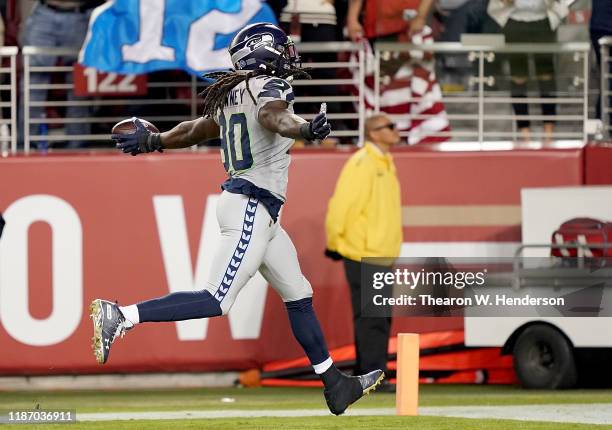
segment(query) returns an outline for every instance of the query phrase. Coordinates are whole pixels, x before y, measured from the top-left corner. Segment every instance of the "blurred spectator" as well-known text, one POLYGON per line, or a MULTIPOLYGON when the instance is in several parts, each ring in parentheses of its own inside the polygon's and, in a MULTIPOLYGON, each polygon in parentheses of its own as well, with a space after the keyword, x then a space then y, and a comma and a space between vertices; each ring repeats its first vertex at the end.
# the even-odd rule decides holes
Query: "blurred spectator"
MULTIPOLYGON (((446 140, 450 127, 442 99, 442 95, 434 70, 433 54, 416 50, 408 53, 384 53, 381 62, 381 78, 379 106, 381 111, 402 116, 397 122, 399 130, 407 131, 409 144, 446 140)), ((424 24, 431 8, 432 0, 394 0, 387 2, 380 0, 365 0, 364 27, 359 22, 360 10, 363 0, 350 0, 347 18, 347 29, 352 40, 358 40, 365 36, 370 43, 378 41, 408 41, 416 45, 425 45, 433 42, 432 29, 424 24)), ((373 80, 374 70, 374 58, 371 50, 366 57, 366 87, 365 98, 367 110, 372 110, 374 106, 373 80)))
MULTIPOLYGON (((337 20, 334 0, 289 0, 280 17, 281 26, 294 42, 331 42, 338 41, 337 20)), ((322 100, 326 97, 338 95, 338 85, 306 85, 300 87, 300 96, 320 97, 322 100)), ((337 51, 323 52, 302 52, 300 54, 303 63, 318 62, 327 62, 332 63, 338 61, 337 51)), ((310 73, 313 79, 337 79, 337 69, 332 67, 313 69, 310 73)), ((319 113, 320 103, 309 103, 300 105, 300 112, 319 113)), ((342 108, 339 102, 327 102, 327 113, 332 114, 342 113, 342 108)), ((347 128, 341 121, 333 120, 333 130, 341 130, 347 128)))
POLYGON ((17 11, 22 20, 25 21, 27 18, 31 13, 35 5, 38 1, 39 0, 18 0, 17 5, 17 11))
POLYGON ((433 0, 365 0, 365 9, 363 18, 364 26, 359 22, 364 0, 349 0, 349 5, 346 24, 349 38, 355 42, 363 37, 371 41, 379 39, 389 40, 407 40, 410 35, 420 32, 425 26, 433 0))
MULTIPOLYGON (((597 60, 601 73, 601 47, 599 43, 599 39, 606 36, 612 36, 612 1, 608 0, 592 0, 592 11, 590 25, 590 36, 597 60)), ((597 102, 596 108, 597 118, 602 119, 601 104, 601 87, 600 92, 597 102)), ((612 74, 612 63, 609 63, 607 68, 603 68, 612 74)), ((608 118, 608 125, 612 125, 612 112, 608 118)), ((612 105, 612 98, 609 98, 607 104, 610 108, 612 105)), ((608 88, 612 88, 612 80, 609 80, 608 88)))
MULTIPOLYGON (((427 52, 415 50, 400 54, 384 53, 381 63, 381 78, 379 103, 380 111, 396 115, 396 124, 399 130, 406 133, 408 144, 434 143, 447 140, 450 132, 450 125, 434 70, 433 55, 427 52)), ((374 82, 375 60, 372 50, 366 44, 365 73, 365 91, 364 98, 366 110, 370 112, 375 110, 374 89, 374 82)), ((425 27, 422 32, 416 34, 411 37, 411 42, 416 45, 425 45, 433 43, 432 31, 429 27, 425 27)), ((359 87, 353 87, 354 94, 358 95, 359 87)), ((355 73, 354 80, 359 77, 355 73)))
POLYGON ((281 24, 286 31, 292 38, 296 42, 323 42, 336 41, 336 26, 337 24, 336 13, 333 0, 289 0, 282 12, 280 18, 281 24))
MULTIPOLYGON (((87 33, 90 14, 93 8, 103 3, 105 0, 39 0, 24 25, 21 46, 52 47, 67 47, 80 48, 87 33)), ((59 58, 53 55, 35 55, 30 57, 30 66, 35 67, 47 67, 54 66, 59 58)), ((66 123, 66 135, 83 135, 90 134, 90 125, 86 123, 66 123)), ((88 106, 68 106, 66 110, 66 118, 84 118, 90 116, 90 110, 88 106)), ((30 85, 48 84, 51 78, 49 73, 34 72, 30 74, 30 85)), ((44 101, 47 97, 47 90, 31 90, 30 95, 30 101, 44 101)), ((44 118, 46 109, 39 107, 30 107, 30 118, 44 118)), ((66 56, 61 58, 64 66, 71 66, 76 60, 76 56, 66 56)), ((70 142, 68 146, 72 148, 84 146, 85 142, 76 140, 70 142)), ((72 83, 72 73, 67 73, 65 78, 67 83, 72 83)), ((31 134, 38 135, 38 128, 33 125, 31 129, 31 134)), ((70 91, 67 99, 71 100, 77 100, 70 91)), ((21 100, 20 112, 23 112, 23 96, 21 100)), ((20 130, 23 130, 23 118, 20 122, 20 130)), ((18 135, 23 136, 22 131, 18 135)))
POLYGON ((265 0, 265 1, 270 7, 275 15, 277 21, 280 21, 280 16, 283 10, 287 4, 287 0, 265 0))
MULTIPOLYGON (((384 113, 367 118, 365 126, 367 141, 364 147, 351 156, 344 166, 338 179, 334 193, 329 203, 325 224, 327 239, 325 255, 335 260, 343 260, 346 277, 350 288, 352 304, 356 353, 356 366, 354 374, 387 368, 387 353, 391 322, 389 307, 372 309, 372 301, 361 299, 374 292, 371 285, 362 285, 362 269, 368 273, 389 271, 399 254, 402 240, 401 204, 400 187, 393 159, 389 150, 401 140, 394 123, 384 113), (367 257, 379 258, 376 263, 362 261, 367 257)), ((377 290, 377 294, 389 296, 391 291, 377 290)))
MULTIPOLYGON (((499 28, 486 13, 488 0, 437 0, 435 16, 439 21, 442 27, 439 40, 443 42, 459 42, 463 33, 499 33, 499 28)), ((467 54, 463 53, 458 54, 446 53, 438 56, 437 61, 440 67, 438 75, 443 89, 451 92, 464 91, 469 82, 469 77, 473 75, 473 62, 469 61, 467 54)))
MULTIPOLYGON (((569 11, 565 3, 557 0, 489 0, 488 13, 502 28, 502 32, 505 36, 506 43, 557 43, 557 28, 569 11)), ((552 53, 534 54, 534 59, 537 78, 541 98, 553 98, 556 90, 554 57, 552 53)), ((511 94, 513 98, 526 98, 528 91, 528 78, 529 74, 527 54, 508 54, 508 60, 510 64, 511 84, 511 94)), ((525 140, 530 141, 530 120, 522 118, 515 121, 525 140)), ((528 103, 514 102, 513 107, 516 116, 525 116, 529 115, 528 103)), ((554 127, 554 119, 544 120, 544 135, 546 140, 551 140, 554 127)), ((542 103, 542 115, 547 116, 556 116, 556 103, 552 103, 542 103)))
POLYGON ((487 8, 490 0, 437 0, 436 7, 436 16, 440 21, 442 25, 440 40, 446 42, 456 42, 461 40, 461 35, 465 33, 495 33, 499 32, 499 27, 491 18, 487 13, 487 8))
POLYGON ((482 26, 483 17, 486 16, 486 12, 487 0, 438 0, 436 6, 437 14, 441 21, 443 28, 440 38, 441 41, 448 42, 455 42, 460 40, 461 34, 466 33, 479 33, 482 26))

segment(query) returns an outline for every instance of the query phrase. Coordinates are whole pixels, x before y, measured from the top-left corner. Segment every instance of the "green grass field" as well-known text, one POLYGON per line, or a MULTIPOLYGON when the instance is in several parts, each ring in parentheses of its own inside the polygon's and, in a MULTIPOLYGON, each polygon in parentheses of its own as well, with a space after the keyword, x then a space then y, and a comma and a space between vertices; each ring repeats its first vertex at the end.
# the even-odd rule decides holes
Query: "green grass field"
MULTIPOLYGON (((150 412, 192 410, 196 411, 318 409, 326 408, 320 389, 298 388, 265 388, 249 389, 227 388, 204 388, 198 389, 96 392, 90 391, 36 392, 0 392, 0 410, 32 409, 38 406, 42 409, 76 409, 78 414, 88 413, 142 411, 150 412), (223 402, 222 398, 235 399, 232 403, 223 402)), ((276 418, 234 418, 175 420, 103 421, 62 425, 18 425, 17 429, 48 429, 64 427, 70 429, 179 429, 291 429, 409 429, 414 430, 509 429, 563 429, 612 428, 612 426, 585 425, 566 423, 546 423, 504 420, 448 418, 426 416, 412 417, 379 416, 349 417, 324 416, 320 417, 276 418)), ((526 391, 515 387, 497 386, 422 386, 420 392, 420 406, 480 406, 552 404, 609 403, 612 409, 612 390, 538 391, 526 391)), ((361 400, 352 408, 394 408, 395 396, 391 394, 376 393, 361 400)))
POLYGON ((307 429, 328 430, 360 429, 447 430, 543 430, 570 429, 574 430, 611 428, 607 426, 512 421, 508 420, 484 420, 426 417, 331 417, 275 418, 210 419, 206 420, 153 420, 82 423, 62 425, 46 424, 34 426, 24 425, 10 425, 18 429, 49 430, 63 428, 69 429, 104 430, 176 430, 194 430, 198 429, 213 430, 244 430, 269 429, 296 430, 307 429))

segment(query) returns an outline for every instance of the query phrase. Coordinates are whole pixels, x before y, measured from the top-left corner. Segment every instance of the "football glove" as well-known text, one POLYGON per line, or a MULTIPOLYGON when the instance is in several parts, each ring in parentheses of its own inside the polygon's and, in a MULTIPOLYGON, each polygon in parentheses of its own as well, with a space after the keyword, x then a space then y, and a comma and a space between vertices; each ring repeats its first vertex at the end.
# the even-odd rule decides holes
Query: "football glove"
POLYGON ((137 118, 133 120, 137 131, 131 134, 114 134, 110 137, 116 142, 116 147, 125 153, 129 153, 133 156, 143 153, 148 153, 156 151, 163 152, 163 147, 160 133, 152 133, 151 131, 147 130, 143 123, 137 118))
POLYGON ((300 127, 300 133, 303 138, 309 141, 319 140, 323 140, 329 135, 331 131, 331 126, 327 121, 326 112, 321 112, 310 122, 302 124, 300 127))

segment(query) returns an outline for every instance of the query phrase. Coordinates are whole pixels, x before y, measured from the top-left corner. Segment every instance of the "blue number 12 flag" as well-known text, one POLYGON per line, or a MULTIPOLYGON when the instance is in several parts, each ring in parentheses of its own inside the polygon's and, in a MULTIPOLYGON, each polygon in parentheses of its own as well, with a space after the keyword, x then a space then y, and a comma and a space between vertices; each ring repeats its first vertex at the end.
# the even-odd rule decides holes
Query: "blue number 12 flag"
POLYGON ((95 9, 90 20, 88 34, 80 53, 79 62, 102 71, 124 74, 140 74, 163 69, 181 69, 197 74, 207 71, 231 67, 231 62, 226 49, 234 35, 248 24, 259 22, 277 22, 268 5, 259 0, 112 0, 95 9))

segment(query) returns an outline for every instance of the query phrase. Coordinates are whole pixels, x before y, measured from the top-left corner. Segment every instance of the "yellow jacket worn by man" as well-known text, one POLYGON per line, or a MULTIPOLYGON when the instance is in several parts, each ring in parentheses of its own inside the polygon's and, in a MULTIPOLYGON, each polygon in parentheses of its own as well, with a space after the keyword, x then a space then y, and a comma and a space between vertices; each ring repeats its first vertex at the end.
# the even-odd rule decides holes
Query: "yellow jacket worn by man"
POLYGON ((334 259, 343 259, 344 267, 351 294, 356 352, 356 373, 368 369, 387 369, 387 350, 391 323, 390 309, 373 308, 367 294, 373 291, 371 285, 363 285, 365 295, 362 295, 362 272, 367 280, 370 272, 388 271, 390 266, 399 254, 402 240, 400 188, 393 159, 388 150, 401 140, 394 124, 384 115, 375 115, 366 121, 366 134, 369 141, 347 161, 339 177, 334 194, 329 203, 326 221, 327 245, 326 255, 334 259), (363 257, 386 257, 373 264, 362 262, 363 257))
POLYGON ((394 258, 399 255, 402 239, 400 190, 393 159, 390 153, 384 153, 373 143, 367 142, 364 147, 355 153, 347 162, 343 168, 337 183, 334 194, 329 203, 326 220, 327 248, 351 260, 358 261, 365 257, 389 257, 394 258))

